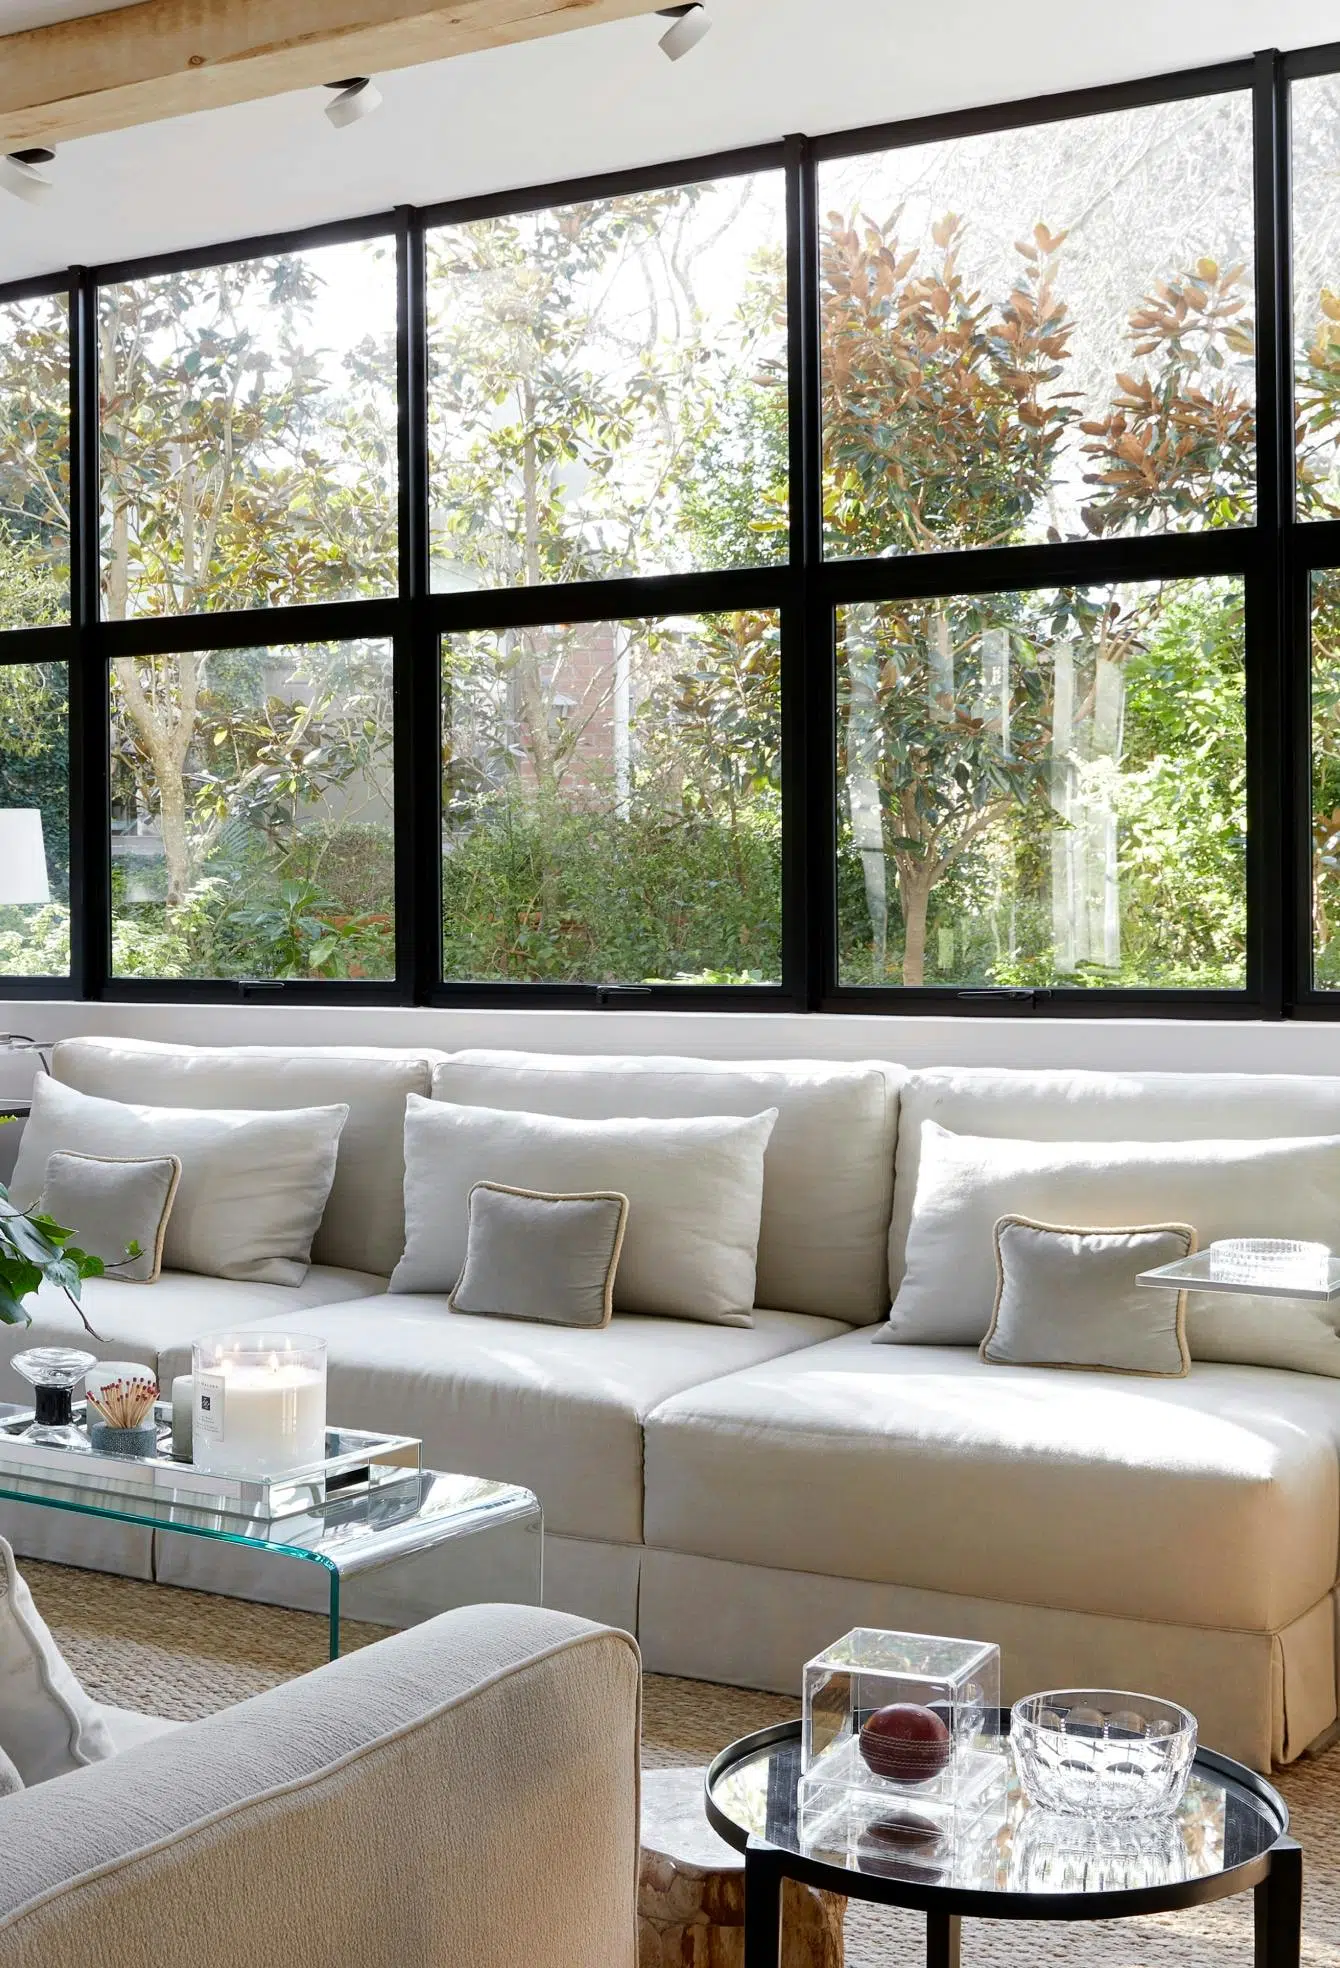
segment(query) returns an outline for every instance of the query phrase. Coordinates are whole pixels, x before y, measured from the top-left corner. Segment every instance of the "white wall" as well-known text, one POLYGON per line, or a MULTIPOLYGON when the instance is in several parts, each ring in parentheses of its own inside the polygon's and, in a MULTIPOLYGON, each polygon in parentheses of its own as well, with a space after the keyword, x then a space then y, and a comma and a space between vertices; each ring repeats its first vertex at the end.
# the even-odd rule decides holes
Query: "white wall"
MULTIPOLYGON (((386 1008, 82 1004, 14 1000, 0 1003, 0 1030, 19 1030, 43 1041, 88 1032, 191 1043, 292 1045, 345 1044, 454 1048, 484 1046, 579 1052, 647 1052, 719 1057, 889 1058, 910 1064, 958 1064, 1340 1074, 1340 1023, 1008 1018, 725 1014, 621 1011, 465 1010, 386 1008)), ((21 1096, 32 1077, 28 1061, 0 1056, 0 1098, 21 1096)))

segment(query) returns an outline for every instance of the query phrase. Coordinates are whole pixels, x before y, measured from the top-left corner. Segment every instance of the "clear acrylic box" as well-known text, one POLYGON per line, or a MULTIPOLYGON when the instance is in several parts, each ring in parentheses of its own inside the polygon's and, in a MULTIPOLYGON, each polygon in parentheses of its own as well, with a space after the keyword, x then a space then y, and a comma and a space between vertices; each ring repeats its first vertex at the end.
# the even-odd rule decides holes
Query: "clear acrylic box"
POLYGON ((928 1859, 1003 1796, 1009 1765, 1001 1730, 999 1649, 992 1644, 858 1627, 810 1661, 804 1671, 801 1777, 798 1804, 809 1837, 861 1837, 871 1825, 895 1832, 902 1821, 909 1835, 899 1856, 914 1859, 920 1846, 928 1859))

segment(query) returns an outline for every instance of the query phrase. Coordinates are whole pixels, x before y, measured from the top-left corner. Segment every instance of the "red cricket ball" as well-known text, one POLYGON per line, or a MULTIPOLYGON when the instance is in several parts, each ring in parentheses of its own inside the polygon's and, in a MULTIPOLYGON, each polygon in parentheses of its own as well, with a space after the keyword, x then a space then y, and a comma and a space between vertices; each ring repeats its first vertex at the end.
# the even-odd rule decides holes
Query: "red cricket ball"
POLYGON ((863 1759, 874 1774, 891 1781, 907 1784, 927 1783, 942 1772, 950 1759, 951 1734, 943 1719, 930 1708, 912 1703, 895 1703, 879 1709, 868 1717, 860 1730, 859 1745, 863 1759))

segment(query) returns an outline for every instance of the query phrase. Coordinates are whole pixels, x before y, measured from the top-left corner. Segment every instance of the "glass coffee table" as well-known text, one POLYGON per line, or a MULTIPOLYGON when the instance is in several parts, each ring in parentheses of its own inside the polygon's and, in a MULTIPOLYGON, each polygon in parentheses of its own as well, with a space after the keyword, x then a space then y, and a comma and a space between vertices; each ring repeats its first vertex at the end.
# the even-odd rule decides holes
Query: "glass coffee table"
POLYGON ((797 1720, 748 1736, 720 1753, 706 1775, 706 1814, 715 1831, 745 1856, 745 1968, 779 1968, 782 1884, 787 1877, 837 1895, 925 1913, 927 1968, 958 1968, 962 1918, 1049 1922, 1107 1920, 1187 1908, 1251 1890, 1255 1897, 1256 1968, 1299 1968, 1301 1942, 1301 1848, 1288 1834, 1288 1807, 1269 1783, 1241 1765, 1204 1749, 1197 1755, 1184 1803, 1170 1819, 1097 1823, 1038 1810, 1025 1802, 1012 1775, 1007 1796, 975 1822, 948 1835, 910 1808, 859 1820, 830 1812, 813 1823, 803 1820, 797 1804, 802 1725, 797 1720))
MULTIPOLYGON (((214 1541, 272 1564, 305 1565, 325 1581, 330 1659, 339 1656, 341 1619, 377 1619, 376 1590, 421 1609, 422 1618, 482 1600, 542 1604, 543 1519, 539 1501, 529 1490, 504 1482, 415 1468, 377 1488, 346 1496, 337 1493, 310 1508, 279 1517, 241 1516, 153 1494, 129 1484, 117 1489, 114 1476, 95 1491, 28 1471, 0 1470, 0 1500, 37 1506, 106 1522, 138 1526, 153 1533, 214 1541)), ((20 1412, 4 1403, 0 1415, 20 1412)))

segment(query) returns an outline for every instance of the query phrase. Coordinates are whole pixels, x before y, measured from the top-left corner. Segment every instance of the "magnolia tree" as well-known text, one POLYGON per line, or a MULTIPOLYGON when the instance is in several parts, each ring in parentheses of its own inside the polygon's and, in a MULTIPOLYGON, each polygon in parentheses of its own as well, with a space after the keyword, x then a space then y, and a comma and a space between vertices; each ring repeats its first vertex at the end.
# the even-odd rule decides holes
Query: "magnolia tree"
MULTIPOLYGON (((1065 383, 1075 326, 1060 291, 1066 235, 1040 225, 1018 247, 1018 275, 1009 294, 993 301, 971 287, 962 270, 963 222, 950 214, 934 227, 931 259, 900 245, 897 217, 883 224, 831 215, 824 232, 825 520, 831 552, 852 555, 1010 544, 1050 494, 1068 432, 1080 423, 1092 495, 1082 519, 1092 534, 1165 524, 1193 511, 1225 524, 1245 514, 1254 421, 1224 358, 1250 351, 1242 271, 1206 262, 1145 298, 1131 315, 1132 352, 1147 366, 1118 376, 1110 415, 1083 422, 1065 383)), ((1051 830, 1076 827, 1075 752, 1080 727, 1114 760, 1120 749, 1120 670, 1148 624, 1110 599, 1074 591, 921 601, 845 611, 839 677, 841 768, 853 844, 863 863, 875 980, 889 968, 887 867, 894 868, 902 926, 901 981, 924 983, 930 898, 986 841, 1027 811, 1051 830)), ((1114 958, 1111 896, 1098 902, 1109 929, 1098 937, 1099 961, 1114 958)), ((1067 884, 1064 845, 1051 870, 1056 897, 1067 884)))

